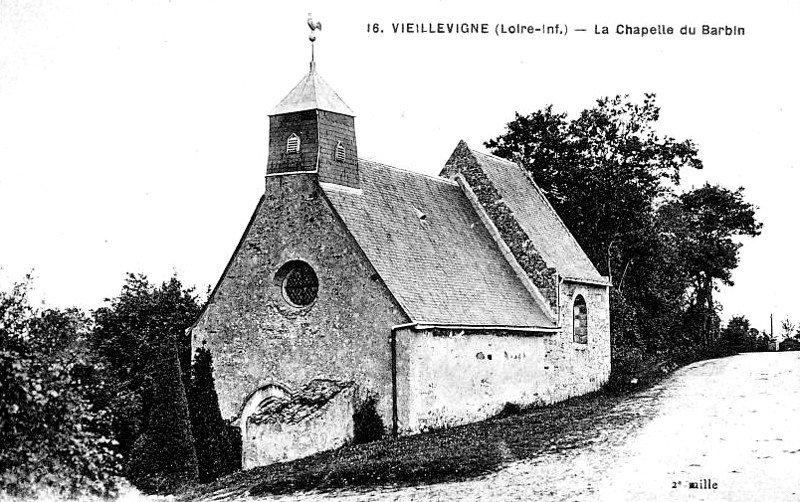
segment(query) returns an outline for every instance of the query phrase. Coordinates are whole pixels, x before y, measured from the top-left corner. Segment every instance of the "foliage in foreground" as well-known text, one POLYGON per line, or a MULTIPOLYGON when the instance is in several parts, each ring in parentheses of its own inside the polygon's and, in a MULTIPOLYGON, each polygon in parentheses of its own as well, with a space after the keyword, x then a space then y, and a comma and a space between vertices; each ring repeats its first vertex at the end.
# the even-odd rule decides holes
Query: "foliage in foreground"
POLYGON ((222 420, 214 387, 210 352, 200 348, 194 367, 190 369, 190 345, 184 331, 196 318, 201 308, 195 296, 174 277, 157 288, 141 275, 129 274, 119 296, 94 312, 91 319, 76 309, 38 311, 29 306, 26 295, 28 281, 16 285, 10 292, 0 292, 0 388, 3 398, 0 408, 0 424, 2 430, 0 458, 0 489, 11 495, 26 496, 41 488, 62 496, 115 494, 118 476, 125 475, 137 488, 149 493, 170 493, 199 480, 206 482, 240 468, 241 440, 238 428, 232 428, 222 420), (192 401, 191 410, 186 400, 189 394, 192 401))
POLYGON ((0 490, 13 496, 28 496, 42 487, 64 497, 91 495, 109 496, 115 494, 120 467, 119 456, 114 452, 109 411, 93 403, 91 383, 83 378, 91 359, 85 350, 87 320, 78 311, 36 310, 29 305, 26 295, 28 284, 28 279, 6 292, 0 290, 0 393, 3 397, 0 408, 0 490))
POLYGON ((94 311, 95 326, 92 335, 92 349, 104 363, 97 376, 108 382, 112 391, 105 396, 114 415, 114 431, 125 466, 125 474, 137 488, 147 492, 165 493, 197 480, 198 468, 194 447, 186 395, 190 372, 190 341, 184 333, 200 312, 201 307, 191 289, 185 289, 177 278, 173 277, 158 287, 150 283, 144 275, 128 274, 120 295, 107 301, 107 305, 94 311))

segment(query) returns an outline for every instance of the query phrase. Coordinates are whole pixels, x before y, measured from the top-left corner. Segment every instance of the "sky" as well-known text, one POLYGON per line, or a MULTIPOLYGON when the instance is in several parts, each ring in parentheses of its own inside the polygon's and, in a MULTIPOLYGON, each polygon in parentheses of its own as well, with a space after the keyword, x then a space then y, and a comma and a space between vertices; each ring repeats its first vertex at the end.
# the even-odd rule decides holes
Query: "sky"
POLYGON ((119 293, 127 272, 145 273, 154 283, 176 276, 203 296, 219 279, 262 193, 267 159, 268 113, 307 72, 310 55, 308 13, 323 24, 315 45, 317 70, 355 112, 359 156, 426 174, 437 174, 461 138, 474 148, 501 134, 515 112, 530 113, 551 104, 573 117, 603 96, 656 94, 661 116, 656 128, 661 134, 695 141, 706 168, 683 174, 682 191, 710 182, 734 189, 741 185, 764 225, 760 237, 744 239, 733 287, 722 287, 717 298, 724 306, 723 319, 745 314, 757 328, 769 330, 769 315, 774 314, 776 334, 784 317, 800 322, 796 291, 800 273, 797 263, 797 189, 800 185, 798 62, 800 1, 575 1, 555 2, 463 1, 359 2, 303 1, 295 2, 172 0, 0 1, 0 288, 33 271, 33 300, 46 306, 94 309, 119 293), (489 34, 394 33, 393 24, 486 23, 489 34), (499 26, 558 26, 559 34, 495 34, 499 26), (672 27, 673 35, 617 35, 617 26, 672 27), (702 25, 744 27, 744 36, 702 35, 702 25), (696 35, 680 35, 683 26, 696 28, 696 35))

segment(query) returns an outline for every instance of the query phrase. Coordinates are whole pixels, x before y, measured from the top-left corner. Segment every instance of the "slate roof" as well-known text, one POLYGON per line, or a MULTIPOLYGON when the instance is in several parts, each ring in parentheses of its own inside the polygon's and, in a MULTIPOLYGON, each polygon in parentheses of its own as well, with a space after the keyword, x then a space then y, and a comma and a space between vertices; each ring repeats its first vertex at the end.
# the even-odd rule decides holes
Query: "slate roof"
POLYGON ((275 115, 314 109, 324 110, 354 116, 354 112, 344 102, 338 95, 322 78, 316 71, 313 62, 310 71, 269 114, 275 115))
POLYGON ((353 382, 346 382, 324 379, 313 379, 299 391, 287 398, 282 398, 278 396, 271 396, 262 401, 254 413, 248 418, 248 422, 261 423, 273 423, 296 424, 309 417, 322 408, 332 399, 345 389, 353 386, 353 382))
POLYGON ((328 198, 389 289, 415 322, 445 325, 473 326, 554 327, 524 287, 501 253, 458 185, 447 179, 423 175, 360 159, 361 191, 330 184, 321 184, 328 198))
POLYGON ((560 275, 568 278, 602 282, 607 282, 596 269, 540 190, 524 170, 515 163, 496 156, 470 150, 502 197, 504 202, 514 214, 518 222, 529 237, 537 250, 548 265, 555 268, 560 275))

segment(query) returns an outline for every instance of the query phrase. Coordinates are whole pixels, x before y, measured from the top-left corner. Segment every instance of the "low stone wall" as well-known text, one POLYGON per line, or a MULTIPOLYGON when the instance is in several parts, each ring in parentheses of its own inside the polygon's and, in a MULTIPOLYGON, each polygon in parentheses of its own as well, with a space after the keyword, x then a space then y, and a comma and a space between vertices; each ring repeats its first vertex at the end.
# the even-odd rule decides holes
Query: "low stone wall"
POLYGON ((320 452, 337 448, 352 440, 354 431, 353 417, 354 413, 354 393, 352 384, 339 390, 331 397, 314 400, 300 399, 296 396, 285 402, 265 403, 279 410, 270 412, 252 414, 243 426, 243 468, 248 469, 253 467, 294 460, 320 452))

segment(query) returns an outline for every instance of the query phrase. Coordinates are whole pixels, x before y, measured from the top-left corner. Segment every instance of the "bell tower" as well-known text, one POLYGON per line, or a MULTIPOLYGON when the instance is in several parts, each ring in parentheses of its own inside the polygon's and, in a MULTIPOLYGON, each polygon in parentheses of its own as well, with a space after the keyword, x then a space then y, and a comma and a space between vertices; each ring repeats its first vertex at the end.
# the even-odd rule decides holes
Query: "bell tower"
POLYGON ((309 38, 312 44, 312 56, 309 72, 270 113, 269 148, 267 175, 298 172, 317 172, 319 182, 336 184, 356 188, 360 187, 358 168, 358 161, 354 123, 354 113, 316 71, 313 46, 316 37, 314 32, 321 27, 321 23, 313 23, 309 14, 309 27, 313 30, 309 38))
POLYGON ((309 72, 281 102, 270 112, 269 152, 267 174, 298 172, 317 172, 320 182, 333 183, 359 189, 358 161, 353 112, 316 71, 315 64, 312 60, 309 72))

